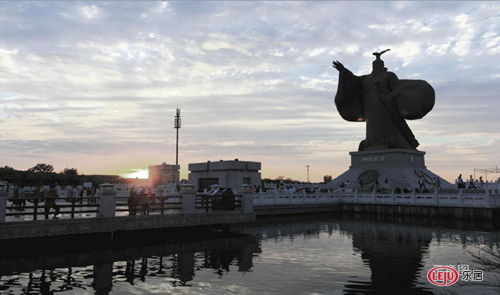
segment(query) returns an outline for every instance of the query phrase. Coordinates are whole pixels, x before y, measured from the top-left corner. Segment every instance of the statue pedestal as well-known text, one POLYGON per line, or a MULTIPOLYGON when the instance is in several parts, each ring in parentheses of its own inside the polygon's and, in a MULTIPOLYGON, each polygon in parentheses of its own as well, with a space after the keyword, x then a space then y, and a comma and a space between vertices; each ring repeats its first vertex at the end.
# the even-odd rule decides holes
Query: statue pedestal
POLYGON ((399 149, 388 149, 384 150, 376 150, 370 151, 350 152, 351 158, 351 165, 348 170, 330 182, 332 188, 338 188, 341 183, 345 183, 349 179, 350 187, 360 189, 363 185, 363 189, 367 189, 378 179, 380 189, 385 187, 385 179, 388 179, 390 189, 398 188, 403 189, 419 188, 418 181, 422 176, 427 188, 431 190, 435 178, 440 178, 441 187, 453 187, 452 185, 440 177, 426 168, 424 158, 425 152, 415 150, 399 149))

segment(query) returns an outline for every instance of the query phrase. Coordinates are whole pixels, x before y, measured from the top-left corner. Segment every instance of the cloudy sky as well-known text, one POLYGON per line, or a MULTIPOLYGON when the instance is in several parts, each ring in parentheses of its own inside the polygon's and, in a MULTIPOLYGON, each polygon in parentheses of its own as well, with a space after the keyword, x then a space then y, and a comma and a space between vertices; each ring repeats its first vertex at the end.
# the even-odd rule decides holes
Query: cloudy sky
POLYGON ((9 2, 1 1, 0 9, 0 166, 8 165, 18 169, 28 169, 38 163, 52 164, 58 172, 70 166, 85 174, 122 174, 147 169, 148 165, 175 162, 175 134, 173 119, 177 105, 182 109, 182 127, 180 131, 180 152, 181 176, 187 177, 187 163, 235 159, 262 162, 262 177, 283 177, 306 180, 306 165, 310 165, 310 181, 320 181, 326 173, 335 176, 346 170, 350 163, 348 152, 355 151, 365 135, 364 123, 345 122, 338 114, 333 101, 337 88, 338 73, 331 66, 332 60, 339 60, 356 74, 367 74, 371 70, 372 52, 390 48, 383 58, 387 67, 402 79, 425 79, 436 90, 436 106, 425 118, 408 122, 420 143, 419 149, 426 152, 426 167, 451 181, 460 173, 471 175, 474 168, 490 168, 500 164, 500 102, 500 2, 494 2, 332 2, 179 2, 135 1, 71 2, 67 1, 9 2))

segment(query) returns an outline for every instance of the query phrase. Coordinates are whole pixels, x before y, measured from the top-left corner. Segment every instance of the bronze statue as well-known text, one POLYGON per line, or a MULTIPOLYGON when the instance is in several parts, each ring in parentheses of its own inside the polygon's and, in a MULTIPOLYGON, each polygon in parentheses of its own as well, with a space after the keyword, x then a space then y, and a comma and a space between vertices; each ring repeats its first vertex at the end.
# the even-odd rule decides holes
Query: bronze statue
POLYGON ((381 55, 390 49, 379 52, 373 52, 376 58, 372 64, 373 70, 369 75, 357 76, 347 69, 339 61, 333 61, 333 67, 339 71, 339 80, 337 93, 335 97, 335 104, 342 118, 348 121, 366 122, 366 139, 359 144, 359 151, 368 150, 376 150, 393 148, 410 149, 415 149, 419 144, 405 120, 406 119, 419 119, 425 116, 434 106, 435 94, 431 85, 422 80, 399 80, 397 76, 384 67, 384 62, 380 59, 381 55))

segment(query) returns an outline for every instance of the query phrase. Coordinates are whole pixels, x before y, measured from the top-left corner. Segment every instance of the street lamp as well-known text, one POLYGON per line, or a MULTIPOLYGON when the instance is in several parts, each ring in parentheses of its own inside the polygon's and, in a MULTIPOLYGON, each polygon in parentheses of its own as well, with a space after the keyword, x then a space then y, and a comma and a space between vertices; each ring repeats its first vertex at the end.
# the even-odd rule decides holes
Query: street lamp
POLYGON ((309 180, 309 171, 310 165, 306 165, 305 167, 307 168, 307 183, 311 182, 309 180))
POLYGON ((181 127, 181 120, 180 113, 181 111, 178 107, 176 110, 176 115, 174 121, 174 127, 176 130, 176 167, 178 164, 178 150, 179 134, 179 130, 181 127))

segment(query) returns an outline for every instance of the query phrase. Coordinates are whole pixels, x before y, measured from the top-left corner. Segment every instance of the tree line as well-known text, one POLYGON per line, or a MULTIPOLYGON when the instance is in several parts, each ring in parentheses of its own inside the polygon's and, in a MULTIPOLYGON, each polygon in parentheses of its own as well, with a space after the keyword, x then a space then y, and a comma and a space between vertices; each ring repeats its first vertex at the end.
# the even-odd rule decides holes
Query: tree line
POLYGON ((52 165, 43 163, 40 163, 26 170, 18 170, 8 166, 0 167, 0 180, 19 185, 39 186, 57 184, 62 186, 69 185, 75 186, 83 184, 85 182, 91 182, 94 184, 99 184, 107 182, 114 183, 124 183, 125 179, 117 175, 88 175, 80 174, 76 168, 66 168, 62 171, 56 173, 52 165))

